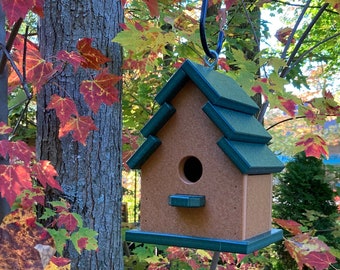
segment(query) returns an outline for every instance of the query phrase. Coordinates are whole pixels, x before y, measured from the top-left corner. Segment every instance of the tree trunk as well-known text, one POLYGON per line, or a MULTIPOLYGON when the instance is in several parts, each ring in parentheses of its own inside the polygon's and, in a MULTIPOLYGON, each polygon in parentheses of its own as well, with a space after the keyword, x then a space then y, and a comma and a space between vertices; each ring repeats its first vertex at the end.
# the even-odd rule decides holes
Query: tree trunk
MULTIPOLYGON (((73 247, 68 247, 66 256, 72 260, 72 269, 123 269, 121 234, 120 230, 122 189, 121 184, 121 127, 122 123, 121 114, 121 103, 109 107, 102 105, 97 115, 92 114, 98 129, 90 135, 85 146, 73 141, 70 135, 58 140, 58 122, 54 111, 44 110, 52 94, 56 94, 73 98, 77 105, 80 113, 85 116, 89 114, 88 108, 79 92, 79 86, 81 81, 91 76, 90 72, 79 69, 75 74, 72 68, 66 66, 66 69, 43 88, 38 96, 37 123, 38 128, 37 141, 37 156, 41 159, 47 159, 51 161, 59 173, 59 180, 65 193, 65 197, 73 206, 72 210, 80 214, 84 220, 84 225, 97 231, 99 248, 98 252, 86 252, 80 257, 73 247)), ((41 53, 44 58, 51 60, 59 50, 75 50, 78 39, 85 37, 93 38, 92 45, 113 60, 108 66, 113 73, 120 75, 122 59, 121 48, 110 40, 120 31, 119 25, 123 20, 123 12, 120 0, 103 1, 97 0, 45 0, 45 15, 40 24, 39 35, 41 53)))
MULTIPOLYGON (((7 123, 8 121, 8 74, 7 69, 6 67, 0 75, 0 122, 4 122, 7 123)), ((2 9, 2 5, 0 3, 0 41, 3 46, 5 46, 6 40, 5 19, 5 15, 2 9)), ((10 208, 6 200, 0 196, 0 222, 2 221, 3 217, 9 213, 10 212, 10 208)), ((7 162, 4 158, 0 156, 0 164, 6 163, 7 162)), ((0 61, 3 56, 3 52, 1 50, 0 53, 0 61)), ((6 138, 6 136, 0 135, 0 140, 6 138)))

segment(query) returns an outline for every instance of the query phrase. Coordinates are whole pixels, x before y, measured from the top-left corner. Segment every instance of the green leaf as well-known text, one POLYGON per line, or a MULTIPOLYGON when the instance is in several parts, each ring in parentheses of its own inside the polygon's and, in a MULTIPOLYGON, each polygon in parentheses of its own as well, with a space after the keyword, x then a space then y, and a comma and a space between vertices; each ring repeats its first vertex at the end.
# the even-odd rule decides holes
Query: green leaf
POLYGON ((98 248, 98 243, 96 238, 95 238, 98 234, 97 232, 91 229, 87 228, 80 228, 79 230, 73 233, 72 234, 70 238, 72 243, 79 254, 81 253, 82 249, 91 250, 97 250, 98 248))
POLYGON ((52 217, 56 215, 55 211, 49 208, 45 208, 44 211, 43 215, 40 217, 40 219, 45 220, 52 217))
POLYGON ((47 229, 49 233, 52 237, 55 243, 55 245, 56 249, 59 254, 63 254, 62 253, 67 241, 70 238, 67 231, 64 229, 54 230, 56 229, 47 229))

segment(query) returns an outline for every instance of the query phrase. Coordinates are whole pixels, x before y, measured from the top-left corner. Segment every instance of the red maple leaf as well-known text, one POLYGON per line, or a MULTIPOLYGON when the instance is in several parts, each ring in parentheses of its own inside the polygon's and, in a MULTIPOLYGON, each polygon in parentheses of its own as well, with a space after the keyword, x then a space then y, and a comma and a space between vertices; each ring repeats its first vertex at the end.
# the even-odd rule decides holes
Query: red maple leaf
POLYGON ((329 252, 328 251, 324 252, 317 252, 313 251, 306 255, 304 259, 304 264, 310 267, 310 269, 321 270, 328 269, 329 265, 333 263, 336 263, 336 258, 329 252))
POLYGON ((78 221, 74 216, 72 213, 66 212, 62 212, 58 218, 57 223, 58 226, 60 227, 64 226, 65 228, 68 232, 74 232, 78 225, 78 221))
POLYGON ((85 68, 89 68, 98 70, 101 69, 101 65, 107 62, 111 61, 111 59, 103 55, 99 50, 94 48, 91 46, 92 40, 93 39, 88 38, 84 38, 79 40, 76 47, 83 58, 83 60, 81 64, 81 66, 85 68))
MULTIPOLYGON (((39 91, 42 85, 46 83, 53 75, 57 70, 53 69, 52 63, 45 61, 41 56, 38 47, 33 42, 27 41, 26 66, 26 82, 32 84, 35 90, 39 91)), ((22 69, 23 63, 24 37, 19 35, 16 39, 14 45, 15 49, 16 49, 13 53, 13 57, 17 66, 22 75, 23 73, 22 69)), ((17 86, 22 83, 14 70, 10 70, 9 85, 12 88, 17 86)))
POLYGON ((71 117, 67 123, 59 129, 59 138, 61 138, 66 135, 70 132, 72 132, 72 136, 74 140, 78 141, 84 145, 86 145, 86 140, 88 135, 90 131, 97 130, 97 128, 93 120, 90 116, 79 116, 77 117, 71 117))
POLYGON ((273 221, 286 230, 294 235, 301 234, 302 232, 300 228, 302 226, 301 224, 297 222, 292 220, 288 220, 278 219, 274 218, 273 221))
POLYGON ((29 169, 25 166, 19 165, 0 165, 0 191, 1 195, 5 197, 11 207, 16 198, 23 190, 27 189, 32 188, 32 182, 30 177, 30 173, 29 169))
POLYGON ((305 134, 295 145, 305 151, 307 157, 314 156, 312 157, 320 158, 322 155, 328 158, 328 148, 326 143, 325 140, 318 135, 312 134, 305 134))
POLYGON ((61 126, 64 126, 70 118, 72 116, 78 116, 78 112, 75 104, 73 100, 73 99, 65 97, 65 98, 62 97, 56 94, 53 94, 49 103, 46 109, 54 109, 56 110, 56 114, 59 119, 61 126))
POLYGON ((158 17, 159 15, 159 13, 158 0, 143 0, 146 4, 150 12, 151 17, 158 17))
POLYGON ((57 60, 69 63, 74 67, 75 71, 76 71, 84 60, 84 59, 79 53, 74 51, 68 52, 64 50, 60 51, 59 51, 56 56, 57 60))
POLYGON ((51 187, 60 190, 62 190, 61 186, 55 178, 55 177, 59 175, 51 163, 47 160, 41 160, 32 166, 32 170, 33 176, 35 176, 43 187, 46 188, 47 184, 51 187))
POLYGON ((8 154, 10 163, 14 164, 15 163, 22 162, 27 165, 28 165, 35 155, 34 152, 25 142, 21 141, 12 142, 7 140, 0 140, 0 155, 5 158, 6 158, 8 154))
POLYGON ((37 92, 38 92, 43 85, 51 78, 56 71, 53 67, 52 63, 48 62, 45 61, 40 55, 40 53, 32 51, 28 51, 27 53, 26 60, 26 72, 27 82, 32 84, 35 88, 37 92))
POLYGON ((28 189, 23 192, 23 196, 21 199, 21 205, 23 209, 31 209, 34 204, 39 203, 40 205, 44 205, 46 195, 42 187, 34 187, 30 190, 28 190, 28 189))
POLYGON ((296 104, 293 100, 289 99, 286 99, 280 96, 278 98, 285 111, 292 117, 294 117, 295 114, 296 104))
POLYGON ((102 102, 107 105, 112 105, 113 103, 118 101, 118 90, 114 86, 119 80, 120 82, 121 77, 109 73, 107 69, 105 69, 97 75, 93 80, 86 80, 82 82, 80 87, 80 91, 84 96, 85 100, 93 112, 97 113, 102 102))
POLYGON ((51 259, 51 260, 56 266, 61 267, 65 266, 69 264, 70 264, 71 260, 67 258, 61 257, 57 257, 53 256, 51 259))
POLYGON ((10 133, 11 131, 12 133, 12 128, 7 125, 6 123, 2 122, 0 122, 0 135, 5 135, 10 133))
POLYGON ((29 10, 31 10, 40 16, 44 15, 43 14, 43 0, 2 0, 2 6, 8 20, 9 25, 12 26, 15 22, 21 18, 25 18, 26 15, 29 10))

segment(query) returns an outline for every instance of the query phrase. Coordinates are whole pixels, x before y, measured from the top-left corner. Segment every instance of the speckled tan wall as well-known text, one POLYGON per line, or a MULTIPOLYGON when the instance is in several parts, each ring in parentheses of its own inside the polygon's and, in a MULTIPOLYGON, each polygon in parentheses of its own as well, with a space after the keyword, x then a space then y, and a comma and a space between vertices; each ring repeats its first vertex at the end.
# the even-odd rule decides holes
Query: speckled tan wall
POLYGON ((272 216, 272 175, 249 175, 248 178, 246 190, 246 222, 245 239, 269 230, 272 228, 271 222, 272 216))
POLYGON ((208 101, 192 82, 188 81, 186 85, 171 102, 177 111, 166 124, 156 135, 162 141, 161 145, 142 166, 141 230, 147 231, 226 239, 242 240, 249 235, 244 232, 245 226, 249 229, 252 224, 246 223, 245 200, 247 176, 242 175, 229 159, 220 149, 216 143, 222 134, 200 108, 208 101), (206 203, 205 207, 195 209, 174 207, 168 205, 168 196, 175 193, 201 195, 206 195, 206 203), (189 156, 193 156, 199 159, 203 168, 202 175, 199 181, 191 183, 181 177, 181 170, 180 161, 189 156))

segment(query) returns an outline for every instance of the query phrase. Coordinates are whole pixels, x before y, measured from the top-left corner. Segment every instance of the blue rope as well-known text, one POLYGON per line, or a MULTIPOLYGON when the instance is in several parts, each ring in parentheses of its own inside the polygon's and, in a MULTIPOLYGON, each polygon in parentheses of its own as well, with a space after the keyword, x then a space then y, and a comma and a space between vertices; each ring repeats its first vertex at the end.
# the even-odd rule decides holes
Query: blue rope
POLYGON ((206 16, 208 7, 208 0, 202 0, 202 4, 200 20, 199 24, 200 28, 200 35, 202 46, 207 57, 217 60, 219 54, 221 50, 224 38, 224 33, 222 29, 220 29, 218 36, 218 38, 217 47, 215 51, 209 49, 206 38, 205 27, 206 16))

